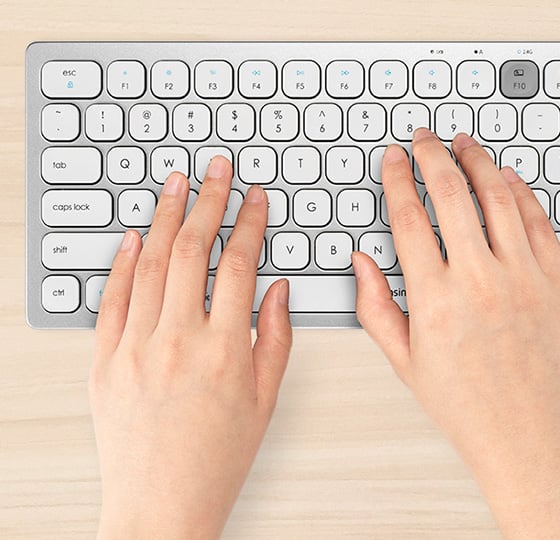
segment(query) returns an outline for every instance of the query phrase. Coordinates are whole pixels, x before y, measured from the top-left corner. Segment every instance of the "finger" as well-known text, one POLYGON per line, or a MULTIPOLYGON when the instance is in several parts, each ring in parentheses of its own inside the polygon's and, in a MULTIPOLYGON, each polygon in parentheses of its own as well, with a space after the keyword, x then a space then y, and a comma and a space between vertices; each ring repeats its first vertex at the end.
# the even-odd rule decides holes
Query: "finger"
POLYGON ((209 165, 196 202, 176 237, 171 254, 161 319, 163 325, 183 325, 187 322, 203 321, 206 317, 205 306, 206 287, 208 274, 210 252, 224 217, 232 180, 232 165, 226 158, 218 155, 212 159, 209 165))
POLYGON ((379 346, 391 363, 395 371, 403 381, 407 379, 410 363, 409 324, 408 319, 393 299, 392 292, 384 275, 373 260, 367 255, 361 252, 353 252, 352 261, 356 278, 357 293, 356 312, 359 321, 368 334, 379 346))
POLYGON ((390 224, 399 261, 407 278, 411 283, 424 280, 426 273, 436 271, 444 265, 440 250, 428 216, 420 200, 416 189, 413 175, 407 155, 402 147, 395 145, 391 145, 386 148, 382 163, 382 179, 390 224))
POLYGON ((125 233, 120 247, 113 261, 112 268, 104 287, 96 325, 95 342, 96 358, 108 358, 117 348, 126 325, 132 288, 134 273, 141 247, 141 238, 136 231, 130 230, 125 233))
POLYGON ((489 253, 488 245, 484 235, 466 182, 447 150, 435 135, 425 127, 415 130, 413 142, 413 154, 420 168, 428 192, 433 203, 438 222, 446 248, 450 265, 455 259, 477 264, 480 255, 489 253))
POLYGON ((257 321, 257 339, 253 348, 254 372, 258 398, 271 412, 274 408, 280 384, 286 368, 292 343, 292 330, 290 322, 288 306, 289 290, 289 282, 285 278, 276 282, 270 286, 262 301, 257 321))
POLYGON ((530 247, 535 259, 543 271, 548 274, 557 274, 559 270, 560 246, 552 225, 544 210, 529 187, 514 171, 511 167, 505 167, 500 171, 507 182, 516 202, 530 247))
POLYGON ((172 173, 167 180, 162 190, 150 230, 136 267, 130 307, 129 323, 126 327, 128 331, 145 335, 153 331, 159 320, 163 299, 170 255, 173 243, 183 221, 189 189, 188 179, 182 173, 172 173))
POLYGON ((453 144, 453 151, 466 174, 474 190, 483 213, 488 237, 492 251, 500 260, 507 257, 516 259, 525 258, 529 252, 529 246, 519 211, 512 192, 504 178, 486 151, 472 138, 462 133, 455 137, 453 144))
POLYGON ((250 328, 253 302, 255 293, 257 268, 267 221, 267 198, 263 189, 258 185, 254 185, 248 191, 238 215, 233 231, 220 258, 213 287, 210 314, 210 320, 220 328, 239 332, 250 328))

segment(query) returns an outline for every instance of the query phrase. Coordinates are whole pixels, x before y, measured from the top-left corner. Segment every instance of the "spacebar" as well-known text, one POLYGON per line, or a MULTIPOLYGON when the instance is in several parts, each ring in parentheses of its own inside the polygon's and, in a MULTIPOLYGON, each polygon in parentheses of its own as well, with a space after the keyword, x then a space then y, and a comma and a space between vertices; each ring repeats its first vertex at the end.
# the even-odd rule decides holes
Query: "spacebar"
MULTIPOLYGON (((336 276, 332 275, 304 275, 300 276, 284 276, 290 281, 290 296, 289 307, 291 313, 320 313, 339 312, 348 313, 355 312, 356 295, 355 290, 355 279, 353 275, 336 276)), ((253 312, 257 312, 264 296, 269 286, 283 276, 276 275, 272 276, 262 275, 257 277, 257 284, 253 308, 253 312)), ((394 299, 405 312, 406 310, 406 292, 402 276, 387 276, 393 295, 394 299)), ((209 277, 206 308, 209 309, 209 305, 214 277, 209 277)))

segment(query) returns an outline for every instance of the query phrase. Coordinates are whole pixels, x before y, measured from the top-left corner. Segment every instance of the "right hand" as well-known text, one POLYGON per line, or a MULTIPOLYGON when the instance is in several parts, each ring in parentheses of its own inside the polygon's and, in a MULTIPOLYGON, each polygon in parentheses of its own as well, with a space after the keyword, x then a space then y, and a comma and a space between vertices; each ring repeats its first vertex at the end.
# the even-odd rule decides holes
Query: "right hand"
POLYGON ((388 357, 399 376, 409 386, 431 417, 436 421, 474 473, 505 536, 512 539, 560 539, 560 335, 557 317, 560 303, 560 244, 544 211, 527 185, 509 168, 499 171, 483 148, 465 134, 457 136, 452 147, 475 192, 483 212, 489 244, 485 238, 465 179, 439 140, 425 128, 416 131, 412 149, 433 203, 447 252, 447 260, 443 260, 427 214, 417 194, 408 158, 402 148, 390 145, 384 156, 382 177, 394 242, 406 282, 409 319, 393 300, 385 277, 367 254, 355 253, 353 259, 358 288, 357 309, 359 321, 388 357))

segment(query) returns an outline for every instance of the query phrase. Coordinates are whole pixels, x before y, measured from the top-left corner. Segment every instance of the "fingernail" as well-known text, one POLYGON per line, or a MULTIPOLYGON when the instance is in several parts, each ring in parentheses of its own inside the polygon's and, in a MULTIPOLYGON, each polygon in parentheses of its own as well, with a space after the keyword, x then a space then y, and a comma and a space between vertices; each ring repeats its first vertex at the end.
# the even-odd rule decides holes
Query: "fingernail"
POLYGON ((426 128, 422 127, 423 128, 418 128, 414 131, 413 138, 413 142, 417 142, 422 139, 435 136, 432 131, 426 128))
POLYGON ((470 146, 477 144, 475 140, 471 137, 465 133, 460 133, 453 139, 453 144, 457 149, 462 150, 470 146))
POLYGON ((289 282, 287 279, 283 279, 281 284, 279 286, 278 295, 277 293, 277 298, 280 304, 284 305, 288 305, 289 299, 289 282))
POLYGON ((361 271, 360 267, 359 258, 356 252, 353 252, 351 256, 353 268, 354 268, 354 273, 356 278, 359 279, 361 275, 361 271))
POLYGON ((248 191, 245 198, 245 202, 254 204, 262 202, 264 195, 264 191, 261 186, 257 185, 253 185, 248 191))
POLYGON ((520 178, 518 176, 512 168, 508 166, 507 166, 501 169, 501 171, 502 175, 507 182, 511 184, 515 183, 515 182, 519 181, 520 178))
POLYGON ((162 194, 170 195, 174 196, 180 193, 184 186, 185 182, 183 175, 179 173, 172 173, 166 181, 162 190, 162 194))
POLYGON ((212 158, 208 167, 207 172, 207 176, 211 178, 220 178, 224 176, 228 166, 227 159, 221 155, 217 155, 212 158))
POLYGON ((134 244, 134 233, 130 230, 125 232, 121 245, 121 251, 130 251, 134 244))
POLYGON ((390 144, 386 149, 384 153, 383 160, 386 164, 390 164, 408 160, 408 156, 404 150, 401 146, 394 144, 390 144))

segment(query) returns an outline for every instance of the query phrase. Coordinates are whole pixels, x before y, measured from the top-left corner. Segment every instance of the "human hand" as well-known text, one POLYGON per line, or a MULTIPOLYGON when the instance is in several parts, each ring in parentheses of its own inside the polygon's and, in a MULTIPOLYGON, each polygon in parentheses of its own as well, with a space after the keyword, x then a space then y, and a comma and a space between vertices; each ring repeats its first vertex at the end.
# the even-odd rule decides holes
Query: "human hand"
POLYGON ((509 168, 498 170, 483 148, 467 135, 457 135, 452 149, 466 174, 482 208, 489 244, 484 236, 466 181, 440 141, 427 128, 416 131, 412 149, 433 203, 447 252, 447 260, 443 260, 426 211, 419 200, 408 158, 400 146, 389 146, 384 156, 382 178, 396 250, 405 277, 409 315, 408 319, 394 302, 383 274, 366 254, 354 253, 353 260, 357 283, 357 310, 359 321, 384 352, 399 375, 458 450, 475 475, 506 538, 560 539, 560 337, 556 315, 560 299, 560 244, 545 213, 528 186, 509 168))
POLYGON ((222 221, 232 180, 232 166, 224 157, 213 158, 195 204, 183 225, 189 183, 182 174, 172 173, 164 186, 144 248, 138 232, 128 231, 116 256, 104 290, 96 330, 95 351, 89 386, 102 480, 103 500, 98 539, 203 539, 218 538, 262 440, 274 406, 291 345, 291 329, 288 310, 288 281, 274 282, 262 302, 257 325, 257 340, 252 346, 251 319, 257 266, 267 220, 266 195, 260 186, 253 186, 248 192, 218 266, 209 314, 205 313, 205 294, 210 251, 222 221))

